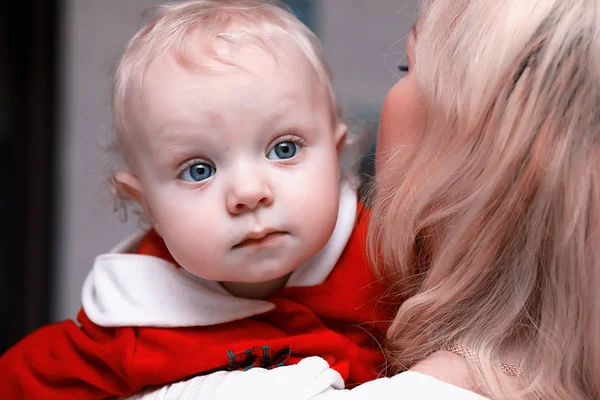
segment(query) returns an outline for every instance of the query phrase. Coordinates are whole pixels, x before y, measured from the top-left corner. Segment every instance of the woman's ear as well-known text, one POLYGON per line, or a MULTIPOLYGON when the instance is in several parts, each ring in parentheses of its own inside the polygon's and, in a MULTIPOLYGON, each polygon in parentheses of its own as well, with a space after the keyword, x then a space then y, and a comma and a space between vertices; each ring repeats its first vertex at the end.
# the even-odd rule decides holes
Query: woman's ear
POLYGON ((141 206, 148 217, 152 221, 152 216, 150 210, 146 201, 144 192, 141 184, 137 176, 129 172, 119 171, 114 175, 114 180, 121 192, 125 194, 128 197, 135 201, 141 206))
POLYGON ((346 125, 342 123, 338 124, 334 133, 338 155, 339 156, 341 156, 346 144, 347 135, 348 129, 346 125))

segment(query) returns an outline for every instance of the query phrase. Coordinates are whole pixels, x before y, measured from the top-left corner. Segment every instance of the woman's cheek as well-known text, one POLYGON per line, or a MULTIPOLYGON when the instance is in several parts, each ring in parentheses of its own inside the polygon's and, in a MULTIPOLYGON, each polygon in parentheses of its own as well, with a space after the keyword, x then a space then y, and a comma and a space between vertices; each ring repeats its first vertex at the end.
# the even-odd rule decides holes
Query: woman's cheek
POLYGON ((416 147, 421 136, 419 127, 421 119, 419 113, 417 87, 415 79, 413 75, 409 74, 395 85, 389 92, 385 100, 382 111, 377 145, 376 164, 377 171, 380 172, 385 166, 390 157, 399 158, 405 160, 411 157, 416 147))

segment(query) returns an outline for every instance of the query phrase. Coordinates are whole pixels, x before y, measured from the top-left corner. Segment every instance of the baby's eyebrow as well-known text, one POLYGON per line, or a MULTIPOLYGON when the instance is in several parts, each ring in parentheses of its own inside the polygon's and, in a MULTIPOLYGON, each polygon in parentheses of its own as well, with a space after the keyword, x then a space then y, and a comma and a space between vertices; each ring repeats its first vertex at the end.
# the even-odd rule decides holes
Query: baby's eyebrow
POLYGON ((171 144, 169 145, 165 145, 160 148, 157 155, 157 161, 162 164, 168 166, 172 168, 177 168, 181 164, 186 161, 197 154, 192 152, 190 147, 186 146, 176 145, 171 144))
POLYGON ((176 165, 196 155, 194 150, 198 151, 198 147, 204 147, 206 144, 202 138, 186 129, 170 128, 166 128, 155 133, 156 136, 153 141, 153 152, 156 156, 161 164, 176 165))

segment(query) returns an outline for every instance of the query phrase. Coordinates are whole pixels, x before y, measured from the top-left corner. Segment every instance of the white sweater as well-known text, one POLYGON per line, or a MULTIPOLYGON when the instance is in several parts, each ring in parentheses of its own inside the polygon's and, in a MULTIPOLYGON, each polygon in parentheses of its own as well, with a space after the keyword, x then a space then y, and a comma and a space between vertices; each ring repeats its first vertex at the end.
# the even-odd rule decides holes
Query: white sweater
POLYGON ((402 373, 390 378, 381 378, 364 384, 350 390, 343 389, 344 383, 340 375, 329 367, 326 361, 318 357, 311 357, 303 360, 297 365, 281 367, 270 370, 255 368, 248 371, 219 372, 166 386, 159 389, 134 396, 129 399, 144 400, 168 400, 172 399, 187 400, 195 399, 218 400, 240 399, 275 400, 303 400, 307 399, 326 400, 371 400, 393 398, 399 400, 487 400, 482 396, 423 374, 411 371, 402 373))

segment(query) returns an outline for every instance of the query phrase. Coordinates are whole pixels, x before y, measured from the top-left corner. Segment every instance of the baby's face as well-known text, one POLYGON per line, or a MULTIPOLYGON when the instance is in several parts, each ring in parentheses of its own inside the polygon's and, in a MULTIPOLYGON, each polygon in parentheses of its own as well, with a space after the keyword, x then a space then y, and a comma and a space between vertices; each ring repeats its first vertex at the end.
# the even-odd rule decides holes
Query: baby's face
POLYGON ((339 171, 337 146, 346 134, 343 126, 332 126, 331 110, 307 60, 291 51, 279 51, 277 61, 261 49, 239 51, 234 60, 240 68, 217 73, 194 71, 181 66, 170 56, 153 63, 147 72, 139 101, 129 103, 129 111, 133 114, 132 139, 135 148, 129 158, 141 189, 139 200, 176 261, 189 272, 209 280, 239 282, 265 282, 287 275, 317 253, 328 241, 336 222, 338 207, 339 171))

